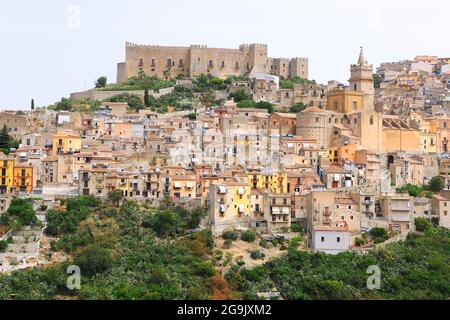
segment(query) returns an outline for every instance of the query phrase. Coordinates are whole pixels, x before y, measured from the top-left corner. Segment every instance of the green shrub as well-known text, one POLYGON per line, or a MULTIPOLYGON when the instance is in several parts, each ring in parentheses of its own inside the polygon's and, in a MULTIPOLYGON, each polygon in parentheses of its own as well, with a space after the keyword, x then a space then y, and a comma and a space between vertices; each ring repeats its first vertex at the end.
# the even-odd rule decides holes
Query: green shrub
POLYGON ((440 220, 440 218, 438 217, 433 217, 432 216, 431 221, 434 226, 439 226, 440 220))
POLYGON ((259 250, 253 250, 255 251, 251 251, 250 256, 253 260, 263 260, 265 258, 265 254, 259 250))
POLYGON ((431 191, 432 192, 436 192, 434 193, 440 192, 444 189, 445 185, 444 184, 444 180, 439 176, 434 176, 430 181, 427 187, 427 189, 431 191))
POLYGON ((224 247, 228 249, 231 248, 233 241, 230 239, 228 239, 224 241, 224 247))
POLYGON ((7 250, 8 245, 8 241, 4 240, 3 240, 1 241, 0 242, 0 252, 5 252, 6 248, 7 250))
POLYGON ((256 234, 255 232, 251 230, 247 230, 241 234, 241 240, 247 242, 254 242, 256 239, 256 234))
POLYGON ((431 226, 431 225, 430 221, 425 218, 421 217, 416 217, 415 220, 416 231, 422 232, 426 232, 431 226))
POLYGON ((261 239, 259 243, 259 245, 263 248, 267 248, 267 242, 268 244, 267 240, 263 239, 261 239))
POLYGON ((236 241, 239 237, 239 233, 236 231, 226 231, 222 234, 222 238, 226 240, 236 241))
POLYGON ((11 220, 8 213, 3 213, 5 214, 0 215, 0 225, 4 226, 8 226, 10 224, 11 220))
POLYGON ((74 261, 75 265, 79 266, 83 275, 93 276, 100 273, 103 273, 110 269, 112 263, 112 259, 110 254, 108 250, 93 244, 83 250, 81 254, 76 257, 74 261))
POLYGON ((305 233, 305 230, 301 225, 297 224, 292 224, 291 226, 291 230, 292 232, 303 233, 301 234, 305 233))
POLYGON ((37 221, 36 213, 33 208, 32 201, 31 199, 14 198, 11 203, 7 211, 8 215, 12 217, 16 218, 16 222, 18 222, 24 226, 29 226, 35 224, 37 221))
POLYGON ((385 241, 390 238, 389 237, 387 231, 383 228, 373 228, 369 232, 375 244, 381 243, 385 241))
POLYGON ((424 191, 424 190, 423 186, 416 185, 410 184, 409 183, 404 185, 403 186, 396 189, 396 192, 399 193, 408 193, 410 196, 415 197, 420 197, 424 191))
POLYGON ((365 244, 365 240, 359 237, 355 238, 355 245, 357 246, 361 246, 365 244))

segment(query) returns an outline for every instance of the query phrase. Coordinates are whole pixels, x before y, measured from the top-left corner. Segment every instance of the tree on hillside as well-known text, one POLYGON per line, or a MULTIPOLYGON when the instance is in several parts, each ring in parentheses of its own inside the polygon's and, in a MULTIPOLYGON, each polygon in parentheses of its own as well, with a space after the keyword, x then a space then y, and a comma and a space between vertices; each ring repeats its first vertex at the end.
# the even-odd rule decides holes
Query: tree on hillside
POLYGON ((169 78, 171 78, 171 70, 172 69, 169 68, 165 69, 163 73, 165 80, 166 81, 168 81, 169 78))
POLYGON ((9 135, 7 126, 5 124, 0 132, 0 149, 8 149, 9 152, 9 146, 11 141, 11 137, 9 135))
POLYGON ((146 107, 150 107, 150 98, 148 89, 146 87, 144 94, 144 103, 146 107))
POLYGON ((436 192, 440 192, 445 188, 443 179, 439 176, 434 176, 430 181, 428 185, 428 189, 433 192, 438 193, 436 192))
POLYGON ((119 206, 123 199, 123 195, 121 190, 116 190, 108 193, 107 198, 109 202, 116 206, 119 206))
POLYGON ((143 105, 142 100, 139 96, 127 93, 122 93, 124 94, 119 94, 110 98, 108 102, 124 102, 128 103, 129 107, 137 111, 138 111, 143 108, 143 105))
POLYGON ((33 98, 31 101, 31 110, 34 110, 35 108, 35 102, 33 98))
POLYGON ((18 221, 19 221, 21 225, 28 226, 32 225, 38 221, 36 216, 36 212, 34 210, 32 205, 32 201, 29 199, 16 198, 12 200, 9 209, 8 207, 7 214, 11 217, 16 217, 18 221))
POLYGON ((306 105, 300 102, 295 104, 291 107, 291 112, 294 113, 298 113, 306 109, 307 107, 306 105))
POLYGON ((63 97, 60 102, 59 101, 56 105, 56 110, 69 111, 71 111, 73 104, 73 100, 69 98, 69 99, 63 97))
POLYGON ((138 72, 137 80, 138 79, 143 80, 147 78, 147 77, 144 71, 142 70, 144 69, 140 69, 138 72))
POLYGON ((105 76, 101 76, 103 77, 99 77, 96 82, 95 85, 96 88, 102 88, 106 87, 107 83, 107 77, 105 76))
POLYGON ((247 94, 244 89, 240 89, 233 93, 232 92, 229 96, 229 99, 233 99, 235 103, 238 103, 242 101, 251 101, 253 100, 251 96, 252 95, 247 94))
POLYGON ((149 224, 151 227, 159 237, 166 237, 174 234, 175 230, 176 221, 176 217, 172 211, 168 210, 163 210, 155 213, 150 219, 149 224))
POLYGON ((210 108, 213 104, 215 101, 215 95, 213 91, 211 90, 209 90, 207 91, 201 95, 200 100, 201 103, 208 108, 210 108))
POLYGON ((4 153, 5 154, 9 154, 11 148, 17 149, 20 145, 20 141, 15 139, 9 135, 7 126, 5 124, 0 132, 0 151, 4 153))
POLYGON ((430 221, 425 218, 421 217, 416 217, 414 221, 416 227, 416 231, 423 232, 427 231, 432 225, 431 225, 430 221))

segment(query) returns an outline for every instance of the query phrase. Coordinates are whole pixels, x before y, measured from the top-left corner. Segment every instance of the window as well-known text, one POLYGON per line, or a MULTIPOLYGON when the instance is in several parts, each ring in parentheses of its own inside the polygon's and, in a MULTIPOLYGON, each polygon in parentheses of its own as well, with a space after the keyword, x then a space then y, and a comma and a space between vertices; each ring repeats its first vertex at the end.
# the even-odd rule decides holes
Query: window
POLYGON ((337 110, 338 110, 338 103, 336 100, 334 103, 334 109, 337 110))
POLYGON ((356 110, 357 108, 357 102, 355 101, 353 101, 353 110, 356 110))
POLYGON ((172 59, 167 59, 167 67, 172 67, 172 59))
POLYGON ((321 241, 322 243, 326 240, 325 239, 324 237, 321 237, 321 241))
POLYGON ((144 65, 143 59, 141 57, 139 60, 139 67, 143 67, 144 65))
POLYGON ((221 67, 224 68, 225 66, 225 61, 222 61, 221 63, 221 67))
POLYGON ((208 65, 209 68, 212 68, 213 66, 213 61, 211 60, 209 60, 208 65))
POLYGON ((339 237, 337 237, 337 242, 340 243, 341 242, 341 238, 339 237))
POLYGON ((374 119, 372 115, 370 118, 370 125, 373 125, 374 123, 374 119))

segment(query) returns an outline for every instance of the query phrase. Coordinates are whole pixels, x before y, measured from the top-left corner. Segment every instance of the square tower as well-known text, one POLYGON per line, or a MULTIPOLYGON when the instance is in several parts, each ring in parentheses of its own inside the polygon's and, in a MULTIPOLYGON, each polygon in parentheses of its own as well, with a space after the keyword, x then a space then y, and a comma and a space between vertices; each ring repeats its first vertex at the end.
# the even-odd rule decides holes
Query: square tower
POLYGON ((351 89, 356 91, 360 91, 364 92, 365 96, 365 101, 364 105, 366 110, 374 110, 374 87, 373 70, 373 66, 368 64, 365 58, 363 49, 361 46, 361 51, 359 56, 358 63, 354 65, 351 65, 351 77, 349 81, 351 89))

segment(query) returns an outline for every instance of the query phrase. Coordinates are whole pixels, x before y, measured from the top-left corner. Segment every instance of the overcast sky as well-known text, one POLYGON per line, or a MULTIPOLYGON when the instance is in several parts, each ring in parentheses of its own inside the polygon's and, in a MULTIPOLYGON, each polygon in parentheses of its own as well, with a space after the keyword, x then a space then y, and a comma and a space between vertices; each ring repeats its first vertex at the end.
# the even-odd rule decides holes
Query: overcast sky
POLYGON ((284 0, 228 0, 224 1, 202 0, 57 0, 17 0, 0 2, 0 109, 29 108, 31 98, 35 98, 37 106, 47 105, 67 96, 72 92, 90 88, 99 76, 106 75, 110 83, 116 81, 116 64, 124 60, 124 42, 129 41, 142 44, 177 45, 203 44, 213 47, 237 48, 241 43, 265 43, 269 45, 269 57, 288 57, 301 56, 310 58, 310 78, 324 83, 332 79, 344 82, 349 79, 349 65, 356 62, 361 44, 365 48, 367 60, 377 66, 381 62, 408 59, 420 54, 431 54, 441 56, 450 56, 450 44, 448 22, 450 15, 450 2, 446 0, 316 0, 312 1, 284 0))

